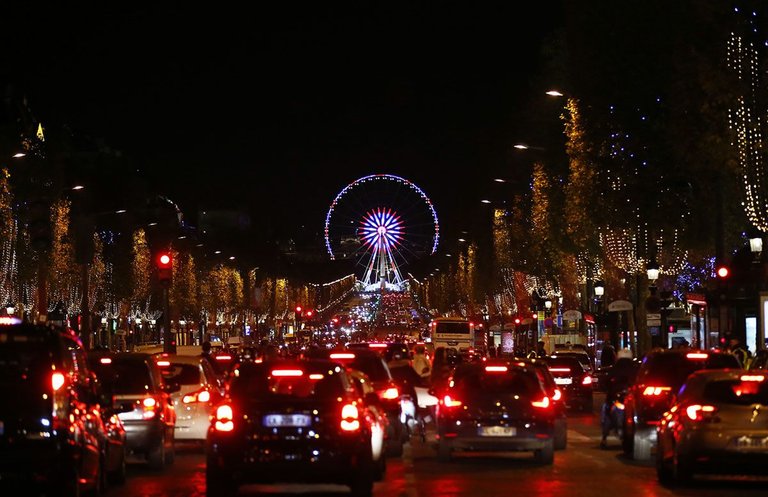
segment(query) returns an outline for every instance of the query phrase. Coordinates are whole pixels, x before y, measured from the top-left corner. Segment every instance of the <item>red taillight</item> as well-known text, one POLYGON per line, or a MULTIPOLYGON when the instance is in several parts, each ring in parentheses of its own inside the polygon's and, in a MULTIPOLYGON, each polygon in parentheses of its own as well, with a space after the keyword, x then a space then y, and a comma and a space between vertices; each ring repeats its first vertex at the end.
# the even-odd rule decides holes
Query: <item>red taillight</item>
POLYGON ((764 375, 742 375, 739 379, 743 382, 762 382, 766 379, 764 375))
POLYGON ((103 364, 107 365, 112 363, 112 359, 108 357, 104 357, 100 358, 100 363, 103 364))
POLYGON ((671 391, 671 387, 665 386, 646 386, 643 392, 643 396, 659 396, 663 393, 671 391))
POLYGON ((293 369, 282 369, 278 370, 271 370, 271 376, 276 377, 299 377, 304 375, 303 370, 293 369))
POLYGON ((592 384, 592 377, 588 375, 584 377, 581 384, 587 386, 592 384))
POLYGON ((382 399, 391 400, 398 399, 399 397, 399 393, 398 389, 394 387, 390 387, 383 391, 380 395, 382 399))
POLYGON ((160 367, 169 367, 171 363, 169 362, 171 361, 164 360, 160 360, 158 361, 157 362, 157 366, 160 367))
POLYGON ((690 420, 695 421, 701 421, 710 416, 716 411, 716 407, 709 405, 691 405, 686 408, 686 414, 690 420))
POLYGON ((562 397, 562 393, 559 389, 555 389, 552 399, 554 401, 559 401, 562 397))
POLYGON ((689 359, 696 359, 700 360, 709 358, 707 353, 687 353, 686 356, 689 359))
POLYGON ((331 354, 330 355, 330 359, 335 360, 351 360, 356 358, 354 357, 356 357, 354 353, 333 353, 331 354))
POLYGON ((315 374, 310 374, 309 377, 310 380, 320 380, 324 378, 324 375, 319 373, 313 373, 315 374))
POLYGON ((340 424, 342 430, 347 431, 355 431, 360 428, 359 413, 357 407, 353 404, 345 404, 342 408, 341 414, 342 420, 340 424))
POLYGON ((217 407, 215 415, 215 419, 214 430, 221 432, 230 432, 234 430, 233 417, 233 411, 231 406, 225 404, 217 407))
POLYGON ((550 367, 550 372, 565 373, 570 373, 572 369, 568 368, 558 367, 552 367, 551 369, 550 367))
POLYGON ((550 404, 551 406, 549 397, 545 396, 540 400, 538 401, 532 401, 531 404, 534 408, 535 407, 544 409, 549 408, 550 404))
POLYGON ((209 402, 211 398, 210 392, 204 389, 197 392, 185 395, 181 401, 186 404, 199 402, 202 403, 209 402))
POLYGON ((232 356, 230 355, 219 355, 215 356, 215 359, 221 361, 227 361, 232 360, 232 356))
POLYGON ((446 407, 457 407, 462 405, 462 402, 458 400, 454 399, 449 395, 445 395, 442 401, 443 405, 446 407))
POLYGON ((369 346, 369 348, 386 348, 387 346, 387 344, 379 343, 370 343, 369 346))
POLYGON ((508 371, 508 367, 506 366, 486 366, 485 369, 486 372, 506 372, 508 371))
POLYGON ((152 397, 146 397, 142 402, 143 409, 144 411, 142 417, 145 419, 150 419, 154 418, 158 404, 156 399, 152 397))
POLYGON ((58 391, 64 386, 66 379, 63 373, 59 372, 54 372, 51 377, 51 384, 54 392, 58 391))

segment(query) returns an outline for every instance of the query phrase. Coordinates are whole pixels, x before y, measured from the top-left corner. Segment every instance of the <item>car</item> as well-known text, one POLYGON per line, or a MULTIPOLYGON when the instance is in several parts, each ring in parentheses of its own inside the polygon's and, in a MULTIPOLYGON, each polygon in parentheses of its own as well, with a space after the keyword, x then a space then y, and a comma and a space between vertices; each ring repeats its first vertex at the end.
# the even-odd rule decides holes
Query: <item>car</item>
POLYGON ((557 384, 547 364, 544 360, 534 358, 523 361, 534 367, 539 378, 553 404, 553 408, 555 413, 554 432, 554 449, 559 451, 567 448, 567 416, 566 407, 562 391, 557 384))
POLYGON ((2 495, 14 495, 21 489, 34 489, 52 495, 74 497, 86 491, 98 492, 101 488, 108 468, 104 460, 110 435, 103 421, 107 413, 102 414, 96 378, 90 371, 81 342, 72 330, 60 327, 26 324, 15 318, 5 318, 0 325, 0 394, 4 400, 0 404, 0 487, 7 491, 2 495))
POLYGON ((176 415, 174 439, 178 441, 190 441, 203 442, 206 438, 213 406, 221 400, 222 392, 218 378, 209 361, 197 356, 184 356, 172 354, 161 354, 155 357, 165 383, 177 383, 180 387, 179 391, 172 393, 171 397, 176 415))
POLYGON ((570 409, 575 409, 584 412, 592 412, 593 408, 593 394, 592 377, 590 373, 576 357, 568 355, 558 355, 547 356, 545 360, 554 379, 557 386, 561 389, 566 407, 570 409))
POLYGON ((763 412, 762 407, 768 405, 768 375, 736 370, 704 370, 691 374, 679 391, 672 406, 664 415, 657 429, 656 469, 661 483, 686 483, 695 473, 742 474, 765 474, 765 468, 768 463, 768 413, 763 412))
POLYGON ((377 467, 375 473, 375 481, 382 481, 386 469, 386 456, 384 452, 385 442, 385 434, 387 429, 388 421, 386 412, 382 409, 376 393, 368 376, 361 371, 347 368, 347 373, 360 398, 365 403, 365 407, 369 412, 371 427, 373 460, 377 462, 377 467))
POLYGON ((242 364, 233 377, 226 398, 217 406, 209 428, 206 449, 206 483, 208 496, 225 497, 235 495, 240 485, 256 483, 268 484, 284 482, 299 483, 327 483, 348 485, 354 497, 370 497, 379 468, 374 448, 373 417, 360 399, 343 365, 323 359, 276 360, 242 364))
POLYGON ((556 415, 553 403, 540 380, 535 367, 520 361, 498 362, 487 362, 461 365, 453 373, 448 387, 437 392, 439 400, 436 419, 438 448, 437 452, 438 460, 442 462, 450 461, 455 451, 532 451, 536 462, 548 465, 554 462, 554 433, 556 415))
POLYGON ((120 411, 118 415, 126 430, 126 445, 132 454, 144 457, 150 466, 155 469, 160 469, 173 462, 175 457, 175 431, 176 415, 170 395, 181 388, 177 383, 165 383, 154 355, 144 353, 115 353, 104 352, 92 354, 91 362, 99 378, 114 394, 115 407, 120 411))
POLYGON ((592 373, 594 369, 593 366, 594 362, 585 349, 577 348, 565 349, 557 348, 551 355, 559 357, 572 357, 577 359, 582 365, 586 370, 592 373))
POLYGON ((742 369, 736 357, 726 352, 689 349, 671 349, 651 352, 644 358, 636 376, 634 384, 630 386, 624 401, 624 419, 622 431, 622 446, 624 453, 636 460, 650 460, 653 447, 656 443, 657 427, 666 411, 671 407, 674 396, 690 374, 698 370, 707 369, 742 369))

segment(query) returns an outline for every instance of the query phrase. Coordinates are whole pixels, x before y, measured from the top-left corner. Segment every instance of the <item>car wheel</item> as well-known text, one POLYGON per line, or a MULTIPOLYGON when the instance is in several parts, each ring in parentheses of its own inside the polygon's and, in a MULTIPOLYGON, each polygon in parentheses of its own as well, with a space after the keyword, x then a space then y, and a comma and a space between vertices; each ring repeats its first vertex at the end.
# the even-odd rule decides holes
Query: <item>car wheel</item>
POLYGON ((237 494, 238 485, 232 480, 231 476, 218 469, 209 462, 206 466, 206 497, 231 497, 237 494))
POLYGON ((554 450, 562 450, 566 449, 567 443, 567 424, 565 420, 555 420, 554 439, 554 450))
POLYGON ((451 455, 452 451, 451 445, 441 440, 438 442, 437 457, 439 462, 450 462, 452 457, 451 455))
POLYGON ((548 465, 553 463, 554 459, 554 445, 552 440, 549 440, 543 448, 534 451, 534 459, 539 463, 548 465))
POLYGON ((125 483, 127 474, 125 451, 123 450, 121 454, 120 461, 117 468, 113 471, 107 474, 107 477, 110 484, 117 485, 122 485, 125 483))
POLYGON ((651 456, 651 444, 650 440, 642 437, 635 433, 633 436, 632 456, 634 460, 638 461, 642 461, 649 460, 651 456))
POLYGON ((161 440, 156 447, 152 448, 149 452, 147 458, 149 465, 152 469, 158 470, 162 469, 165 465, 166 458, 165 441, 161 440))
POLYGON ((373 489, 374 481, 369 477, 361 476, 350 482, 349 486, 353 497, 371 497, 373 493, 373 489))

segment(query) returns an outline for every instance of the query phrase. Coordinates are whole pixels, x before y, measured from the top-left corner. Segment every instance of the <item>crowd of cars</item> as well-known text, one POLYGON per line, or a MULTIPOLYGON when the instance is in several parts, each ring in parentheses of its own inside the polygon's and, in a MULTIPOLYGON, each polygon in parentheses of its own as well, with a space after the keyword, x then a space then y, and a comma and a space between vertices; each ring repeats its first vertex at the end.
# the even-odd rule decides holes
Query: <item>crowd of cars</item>
MULTIPOLYGON (((158 353, 116 353, 98 350, 86 352, 72 330, 13 322, 0 325, 0 394, 15 401, 0 404, 0 485, 36 486, 47 495, 74 496, 126 481, 126 459, 139 460, 158 471, 174 462, 177 441, 205 446, 207 495, 233 496, 241 483, 337 483, 349 486, 354 497, 367 497, 386 472, 388 458, 400 456, 413 434, 425 438, 427 424, 434 426, 436 458, 443 463, 463 452, 514 451, 530 453, 539 464, 552 465, 555 451, 567 448, 567 412, 593 413, 594 372, 579 351, 559 350, 550 356, 537 358, 450 356, 450 373, 445 382, 431 383, 411 367, 411 343, 357 343, 333 348, 311 347, 292 357, 256 352, 188 356, 158 353)), ((743 370, 733 355, 723 352, 680 349, 651 352, 636 367, 622 395, 621 441, 627 455, 639 460, 655 460, 660 481, 683 482, 700 472, 761 469, 768 457, 768 370, 743 370)))

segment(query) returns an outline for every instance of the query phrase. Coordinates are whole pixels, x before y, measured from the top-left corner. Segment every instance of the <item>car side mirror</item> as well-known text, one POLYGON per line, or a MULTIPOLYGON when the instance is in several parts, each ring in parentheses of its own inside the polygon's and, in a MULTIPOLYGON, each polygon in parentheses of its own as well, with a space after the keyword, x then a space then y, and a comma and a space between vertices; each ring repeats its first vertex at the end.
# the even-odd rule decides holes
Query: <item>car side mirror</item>
POLYGON ((167 393, 170 394, 180 391, 181 387, 180 383, 174 382, 169 382, 164 385, 162 389, 167 393))

